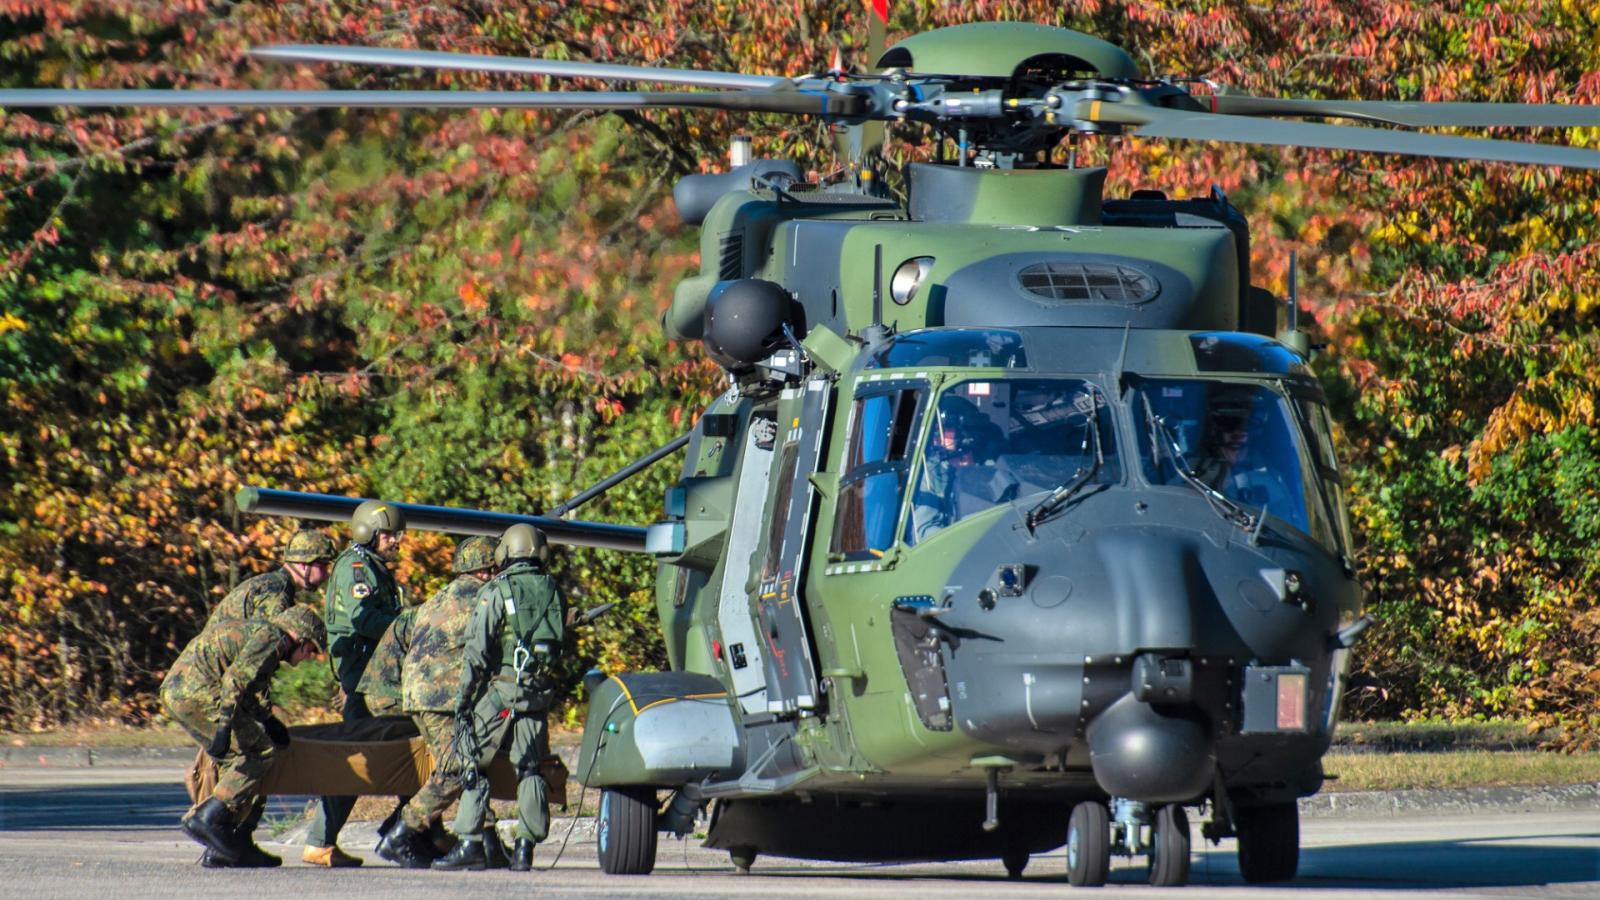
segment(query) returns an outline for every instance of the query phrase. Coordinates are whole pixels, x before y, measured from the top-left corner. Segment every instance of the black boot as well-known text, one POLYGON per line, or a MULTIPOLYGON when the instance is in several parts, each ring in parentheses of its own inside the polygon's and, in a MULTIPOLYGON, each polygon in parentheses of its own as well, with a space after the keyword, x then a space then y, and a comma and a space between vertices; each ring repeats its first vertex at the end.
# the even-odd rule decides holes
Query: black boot
POLYGON ((534 842, 529 839, 519 837, 515 842, 509 866, 512 871, 526 872, 531 870, 534 850, 534 842))
POLYGON ((485 828, 483 845, 486 859, 486 867, 490 869, 501 869, 508 868, 509 862, 505 848, 498 835, 498 829, 492 825, 485 828))
POLYGON ((220 800, 213 797, 206 801, 192 814, 182 821, 181 828, 192 838, 207 848, 215 861, 227 865, 237 864, 243 853, 235 838, 235 825, 227 808, 220 800))
POLYGON ((282 866, 282 859, 260 848, 252 839, 256 823, 240 824, 235 830, 234 837, 241 854, 234 866, 242 868, 267 868, 282 866))
POLYGON ((224 862, 217 858, 209 848, 206 847, 198 861, 200 866, 206 868, 233 868, 234 864, 224 862))
POLYGON ((436 859, 449 853, 458 843, 456 836, 447 830, 440 819, 432 819, 429 824, 427 835, 431 857, 436 859))
POLYGON ((442 858, 432 862, 431 868, 443 870, 483 870, 488 868, 485 852, 484 840, 463 837, 452 851, 442 858))
POLYGON ((399 821, 383 833, 376 849, 379 856, 408 869, 416 869, 429 868, 433 860, 433 854, 427 849, 431 844, 424 833, 410 828, 403 821, 399 821))

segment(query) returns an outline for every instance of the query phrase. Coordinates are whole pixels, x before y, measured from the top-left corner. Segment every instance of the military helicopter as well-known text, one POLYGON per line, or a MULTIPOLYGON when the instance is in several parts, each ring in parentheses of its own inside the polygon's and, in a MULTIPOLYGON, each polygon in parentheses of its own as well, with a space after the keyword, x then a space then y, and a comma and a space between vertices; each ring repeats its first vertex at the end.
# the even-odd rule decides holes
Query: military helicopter
MULTIPOLYGON (((1572 148, 1279 119, 1312 117, 1407 126, 1600 126, 1600 110, 1550 105, 1303 100, 1192 92, 1192 81, 1146 76, 1122 49, 1081 32, 1021 23, 978 23, 913 35, 883 51, 870 74, 835 70, 800 78, 354 47, 269 47, 255 53, 269 59, 577 77, 702 89, 652 92, 226 91, 0 91, 0 106, 302 106, 702 108, 811 115, 849 130, 852 175, 832 185, 809 184, 792 161, 752 159, 738 142, 729 172, 681 178, 673 193, 685 222, 701 227, 702 272, 681 282, 663 324, 672 338, 701 342, 730 382, 687 434, 541 516, 403 504, 412 527, 481 535, 530 521, 559 543, 650 553, 659 561, 656 600, 671 672, 591 673, 579 779, 600 791, 598 861, 609 874, 650 873, 660 832, 684 835, 709 808, 708 842, 746 871, 760 854, 839 860, 1000 859, 1015 878, 1033 855, 1065 845, 1071 885, 1105 884, 1112 854, 1147 856, 1150 884, 1185 884, 1191 857, 1190 809, 1205 814, 1204 839, 1236 838, 1240 871, 1248 883, 1292 879, 1298 867, 1298 799, 1320 790, 1350 650, 1366 627, 1328 413, 1294 309, 1251 282, 1247 222, 1226 197, 1102 196, 1106 172, 1056 152, 1074 134, 1124 134, 1600 168, 1600 153, 1572 148), (680 448, 687 456, 658 523, 641 527, 570 520, 568 512, 680 448), (922 124, 938 134, 940 158, 906 168, 906 203, 893 199, 867 157, 886 122, 922 124)), ((245 512, 341 521, 362 499, 248 487, 236 500, 245 512)))

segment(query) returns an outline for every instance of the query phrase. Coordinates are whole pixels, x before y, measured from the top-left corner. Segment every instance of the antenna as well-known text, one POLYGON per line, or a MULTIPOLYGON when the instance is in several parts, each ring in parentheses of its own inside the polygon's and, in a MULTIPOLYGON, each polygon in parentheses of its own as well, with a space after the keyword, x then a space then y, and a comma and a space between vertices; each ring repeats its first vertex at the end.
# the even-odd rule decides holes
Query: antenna
POLYGON ((1288 330, 1295 331, 1298 327, 1297 269, 1297 250, 1291 250, 1288 275, 1288 330))
POLYGON ((883 248, 881 244, 876 244, 874 250, 874 261, 872 297, 873 301, 872 325, 882 327, 882 289, 883 261, 883 248))

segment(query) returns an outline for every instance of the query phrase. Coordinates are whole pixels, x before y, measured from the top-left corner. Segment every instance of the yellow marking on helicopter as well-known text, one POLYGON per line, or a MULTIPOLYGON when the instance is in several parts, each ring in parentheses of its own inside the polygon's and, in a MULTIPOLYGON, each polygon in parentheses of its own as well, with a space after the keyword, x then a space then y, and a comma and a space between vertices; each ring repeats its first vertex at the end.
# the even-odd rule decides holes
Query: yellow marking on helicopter
POLYGON ((1097 101, 1092 101, 1088 118, 1092 121, 1099 118, 1102 101, 1095 100, 1097 101))
POLYGON ((613 674, 609 679, 616 682, 627 700, 631 710, 637 716, 646 710, 669 703, 681 700, 693 700, 726 698, 728 695, 726 691, 716 693, 694 694, 685 695, 681 697, 667 697, 647 704, 643 707, 638 706, 627 686, 617 675, 613 674))

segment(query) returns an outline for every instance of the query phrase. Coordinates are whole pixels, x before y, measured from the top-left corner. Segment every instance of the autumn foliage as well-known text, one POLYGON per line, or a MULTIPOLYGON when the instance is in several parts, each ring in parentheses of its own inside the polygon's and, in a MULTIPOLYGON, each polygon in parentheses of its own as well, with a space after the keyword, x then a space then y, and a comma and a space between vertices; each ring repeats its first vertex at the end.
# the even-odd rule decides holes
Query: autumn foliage
MULTIPOLYGON (((832 136, 817 122, 702 112, 74 111, 0 117, 0 571, 12 601, 0 609, 0 724, 28 727, 107 708, 139 718, 165 668, 230 581, 270 565, 287 533, 284 523, 234 515, 226 499, 244 483, 506 509, 544 508, 681 431, 721 384, 697 348, 666 343, 656 324, 676 280, 698 267, 696 245, 668 199, 674 177, 719 166, 734 130, 754 134, 758 155, 790 155, 821 175, 834 168, 832 136)), ((1251 217, 1257 281, 1282 293, 1291 249, 1338 415, 1371 610, 1378 617, 1349 706, 1359 716, 1520 717, 1565 724, 1575 740, 1600 728, 1600 619, 1590 598, 1600 579, 1600 435, 1597 431, 1600 181, 1591 173, 1340 153, 1133 140, 1086 142, 1088 159, 1110 163, 1113 194, 1144 186, 1197 195, 1218 184, 1251 217)), ((864 42, 866 2, 619 0, 590 4, 315 0, 299 3, 0 0, 0 83, 7 87, 545 87, 500 76, 259 64, 243 52, 264 43, 350 43, 794 74, 823 67, 839 45, 850 59, 864 42)), ((1014 19, 1069 25, 1126 46, 1149 73, 1203 76, 1249 93, 1356 98, 1600 102, 1600 7, 1576 2, 1415 4, 1313 0, 1289 16, 1269 3, 980 1, 958 4, 893 3, 890 37, 967 20, 1014 19)), ((576 667, 661 664, 650 616, 651 566, 642 558, 579 550, 562 555, 558 575, 580 603, 620 600, 625 610, 584 640, 576 667)), ((589 518, 643 523, 656 517, 666 466, 583 509, 589 518)), ((438 584, 449 548, 437 537, 414 536, 401 575, 419 591, 438 584)), ((1594 129, 1534 134, 1536 139, 1600 145, 1594 129)), ((896 162, 928 151, 896 145, 896 162)))

